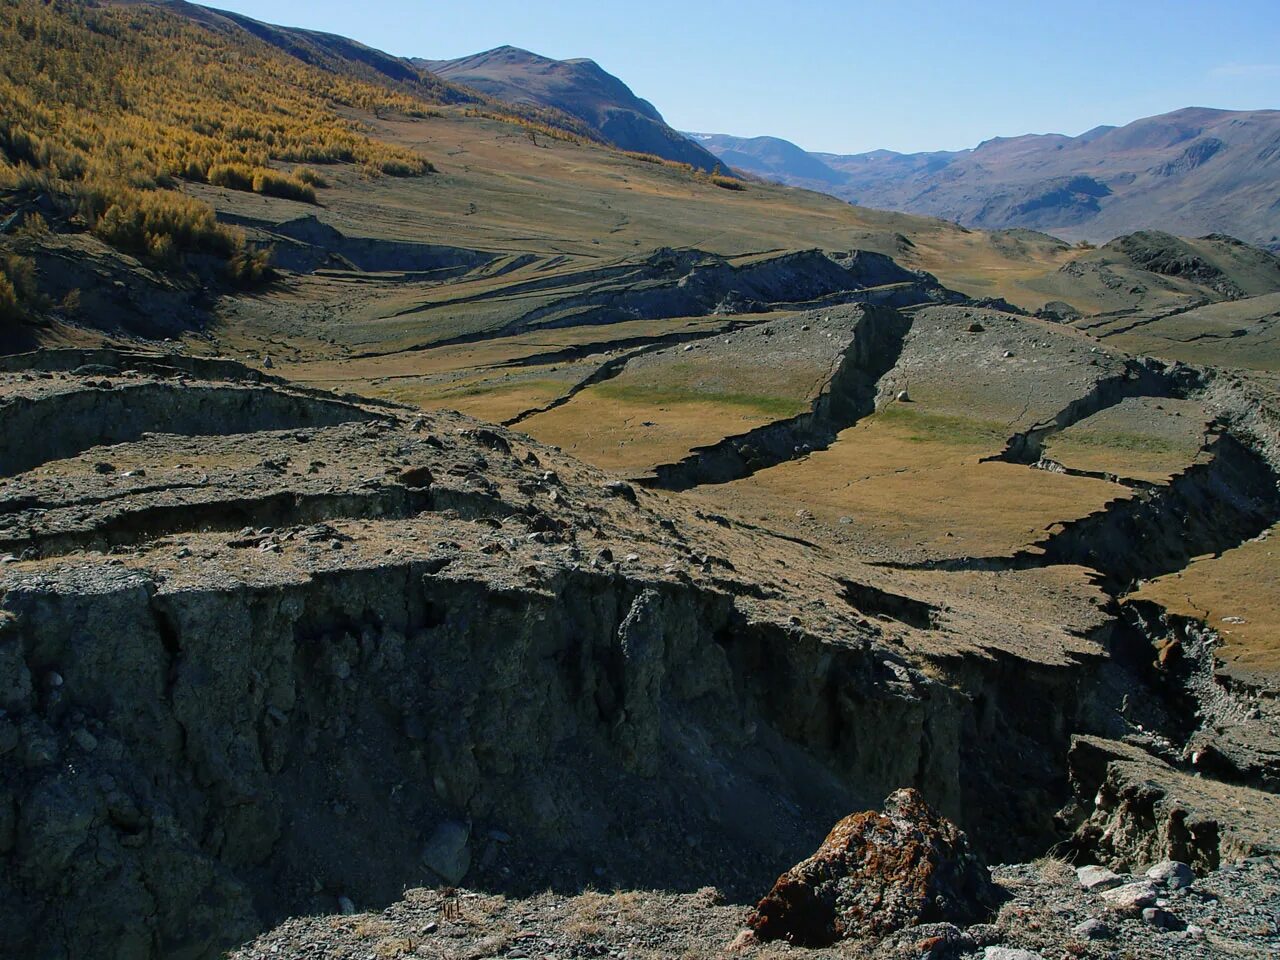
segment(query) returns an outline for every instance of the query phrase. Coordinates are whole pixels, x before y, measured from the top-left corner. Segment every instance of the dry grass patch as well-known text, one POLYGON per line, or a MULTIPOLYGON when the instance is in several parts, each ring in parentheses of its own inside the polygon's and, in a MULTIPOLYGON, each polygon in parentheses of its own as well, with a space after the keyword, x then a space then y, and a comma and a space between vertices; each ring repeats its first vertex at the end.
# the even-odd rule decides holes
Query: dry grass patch
POLYGON ((1161 482, 1186 469, 1196 458, 1204 441, 1205 424, 1208 418, 1202 406, 1190 400, 1135 398, 1098 413, 1050 438, 1045 449, 1046 456, 1071 468, 1112 474, 1152 482, 1161 482))
POLYGON ((1133 597, 1159 603, 1174 613, 1204 620, 1223 637, 1224 643, 1217 654, 1230 671, 1270 678, 1280 676, 1280 585, 1275 574, 1280 556, 1280 524, 1258 537, 1215 557, 1208 556, 1197 559, 1183 570, 1143 584, 1133 597))
POLYGON ((561 930, 570 937, 584 941, 599 940, 611 926, 632 925, 645 921, 649 915, 643 894, 636 891, 620 891, 610 894, 588 890, 568 902, 569 913, 562 924, 561 930))
POLYGON ((521 424, 521 429, 543 442, 554 444, 579 457, 602 468, 618 470, 646 470, 658 464, 680 460, 694 447, 715 444, 727 436, 743 433, 770 422, 776 418, 746 408, 708 401, 689 401, 656 405, 613 398, 594 387, 583 391, 569 403, 552 411, 532 417, 521 424))
POLYGON ((774 523, 790 519, 799 507, 810 511, 819 522, 836 527, 843 516, 871 537, 908 553, 923 551, 930 556, 1005 556, 1043 539, 1057 524, 1084 516, 1115 498, 1129 495, 1126 488, 1102 481, 1052 474, 1002 462, 979 463, 990 430, 981 423, 956 424, 951 417, 927 420, 931 428, 922 431, 920 415, 876 415, 842 433, 833 447, 719 488, 708 488, 702 495, 739 501, 741 509, 774 523))

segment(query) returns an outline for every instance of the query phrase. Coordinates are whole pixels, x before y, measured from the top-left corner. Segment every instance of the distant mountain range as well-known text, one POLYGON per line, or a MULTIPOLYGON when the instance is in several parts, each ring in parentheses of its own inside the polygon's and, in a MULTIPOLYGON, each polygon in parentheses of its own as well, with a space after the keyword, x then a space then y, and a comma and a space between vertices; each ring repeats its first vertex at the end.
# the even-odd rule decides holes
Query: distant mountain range
POLYGON ((652 154, 709 172, 723 164, 711 152, 669 127, 653 105, 635 95, 627 85, 589 59, 556 60, 510 46, 505 46, 455 60, 416 59, 411 62, 436 76, 513 105, 527 105, 560 111, 583 122, 600 139, 621 149, 652 154))
POLYGON ((786 140, 770 137, 741 138, 719 134, 688 134, 731 167, 766 179, 829 193, 858 205, 935 216, 980 229, 1032 228, 1072 239, 1104 240, 1143 227, 1185 235, 1225 233, 1268 246, 1280 246, 1280 110, 1236 111, 1189 108, 1115 127, 1101 126, 1075 137, 1052 134, 989 139, 972 150, 906 154, 884 150, 852 155, 808 152, 786 140))

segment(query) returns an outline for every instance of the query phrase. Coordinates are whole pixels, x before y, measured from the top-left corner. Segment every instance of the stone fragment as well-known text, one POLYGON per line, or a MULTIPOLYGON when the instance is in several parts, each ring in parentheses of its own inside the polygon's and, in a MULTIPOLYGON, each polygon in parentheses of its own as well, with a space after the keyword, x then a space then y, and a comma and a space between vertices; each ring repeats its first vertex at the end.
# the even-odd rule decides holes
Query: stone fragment
POLYGON ((1172 913, 1158 907, 1147 907, 1142 910, 1141 914, 1144 921, 1157 928, 1167 930, 1179 928, 1178 919, 1172 913))
POLYGON ((1077 868, 1077 877, 1081 887, 1086 890, 1102 892, 1101 891, 1114 888, 1124 883, 1124 879, 1108 868, 1098 865, 1090 865, 1077 868))
POLYGON ((606 483, 604 487, 606 493, 612 496, 616 496, 633 503, 637 502, 637 495, 633 486, 625 481, 615 480, 606 483))
POLYGON ((20 741, 20 734, 17 725, 6 717, 0 716, 0 756, 4 756, 14 750, 20 741))
POLYGON ((970 849, 964 832, 932 810, 915 789, 903 789, 889 796, 882 810, 851 814, 835 826, 814 855, 784 873, 748 917, 748 924, 762 940, 786 940, 802 946, 825 946, 849 937, 882 936, 916 924, 945 922, 966 925, 988 919, 1000 899, 987 868, 970 849))
POLYGON ((999 940, 1003 938, 1003 932, 999 926, 989 923, 971 924, 965 931, 966 935, 972 940, 976 947, 984 947, 998 944, 999 940))
POLYGON ((973 952, 976 948, 975 941, 952 923, 930 923, 907 928, 883 943, 895 941, 910 945, 921 957, 939 960, 973 952))
POLYGON ((1143 909, 1154 905, 1158 895, 1157 890, 1151 882, 1146 880, 1127 884, 1101 892, 1101 896, 1109 909, 1116 913, 1131 916, 1138 916, 1143 909))
POLYGON ((1075 926, 1072 931, 1075 936, 1083 939, 1096 940, 1109 939, 1114 935, 1112 930, 1103 920, 1096 918, 1090 918, 1075 926))
POLYGON ((96 750, 98 743, 97 739, 87 730, 81 728, 77 728, 71 732, 71 737, 82 750, 90 753, 96 750))
POLYGON ((987 946, 984 952, 984 960, 1044 960, 1042 955, 1028 950, 1001 946, 987 946))
POLYGON ((471 856, 469 847, 470 831, 468 825, 455 821, 445 821, 438 826, 426 843, 422 856, 423 862, 447 884, 455 885, 460 883, 470 868, 471 856))
POLYGON ((737 934, 732 942, 725 948, 726 952, 733 954, 741 953, 748 950, 753 949, 758 945, 758 939, 755 934, 751 929, 743 929, 737 934))
POLYGON ((1195 873, 1187 864, 1171 860, 1166 860, 1151 867, 1146 873, 1146 877, 1156 883, 1175 890, 1191 886, 1195 879, 1195 873))

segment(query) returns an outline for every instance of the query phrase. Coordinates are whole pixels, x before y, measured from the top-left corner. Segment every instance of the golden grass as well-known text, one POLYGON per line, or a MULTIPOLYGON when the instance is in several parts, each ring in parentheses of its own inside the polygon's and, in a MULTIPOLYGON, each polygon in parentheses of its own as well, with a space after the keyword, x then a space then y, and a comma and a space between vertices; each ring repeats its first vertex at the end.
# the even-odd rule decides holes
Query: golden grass
POLYGON ((557 445, 574 455, 606 469, 623 470, 644 470, 659 464, 681 459, 694 447, 713 444, 727 436, 746 432, 776 418, 742 407, 733 407, 710 399, 703 401, 684 401, 661 406, 612 398, 594 387, 582 392, 569 404, 522 422, 520 429, 545 442, 557 445))
POLYGON ((359 124, 340 115, 340 107, 422 114, 424 99, 307 65, 244 33, 204 28, 156 5, 102 6, 29 0, 0 0, 0 186, 54 195, 78 207, 96 233, 108 243, 168 267, 186 252, 207 252, 231 262, 234 277, 243 282, 260 278, 259 264, 245 252, 241 232, 215 224, 210 206, 174 192, 179 181, 213 182, 257 193, 315 202, 314 185, 268 167, 272 161, 354 162, 378 172, 412 176, 432 169, 419 153, 372 140, 359 124))
POLYGON ((1262 538, 1249 541, 1220 555, 1198 558, 1183 570, 1145 583, 1135 592, 1134 597, 1159 603, 1174 613, 1204 620, 1223 637, 1224 643, 1218 654, 1231 671, 1273 678, 1280 675, 1280 590, 1275 575, 1280 556, 1280 524, 1265 533, 1262 538), (1227 618, 1242 618, 1242 623, 1228 622, 1227 618))
POLYGON ((246 33, 206 28, 155 5, 113 6, 4 0, 0 15, 0 143, 9 159, 71 181, 113 179, 138 187, 162 186, 175 179, 205 179, 210 168, 227 162, 265 168, 269 160, 315 162, 409 162, 421 173, 430 167, 420 155, 373 140, 333 108, 340 106, 415 115, 424 113, 425 95, 416 96, 306 65, 246 33))
POLYGON ((957 430, 942 439, 922 440, 913 425, 878 414, 843 432, 832 447, 724 486, 704 489, 699 494, 734 506, 737 512, 774 523, 792 518, 798 508, 808 510, 818 522, 838 531, 845 516, 864 534, 903 551, 922 550, 936 556, 1005 556, 1043 539, 1058 523, 1082 516, 1129 492, 1125 488, 1102 481, 1052 474, 1002 462, 979 463, 988 446, 972 439, 982 429, 957 430))
POLYGON ((628 256, 662 246, 693 247, 735 257, 780 248, 868 249, 888 254, 909 267, 927 269, 951 287, 976 295, 1002 296, 1031 309, 1065 295, 1056 288, 1041 290, 1038 285, 1077 253, 1035 248, 1023 257, 1004 253, 988 235, 929 218, 855 207, 822 194, 765 184, 751 184, 745 192, 732 194, 667 163, 654 163, 592 145, 551 144, 549 149, 535 149, 502 124, 462 123, 446 107, 444 116, 414 123, 387 118, 374 124, 378 137, 431 154, 454 186, 449 192, 428 192, 430 185, 411 180, 376 198, 390 224, 411 218, 422 230, 460 245, 515 252, 534 252, 591 257, 628 256))

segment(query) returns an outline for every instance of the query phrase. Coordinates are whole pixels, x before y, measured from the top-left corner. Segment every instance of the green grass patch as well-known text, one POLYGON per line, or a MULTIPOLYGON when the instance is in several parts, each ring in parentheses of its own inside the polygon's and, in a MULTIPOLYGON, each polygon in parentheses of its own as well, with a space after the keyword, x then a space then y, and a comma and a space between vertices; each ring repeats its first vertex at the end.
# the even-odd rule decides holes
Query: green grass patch
POLYGON ((1198 444, 1147 434, 1104 431, 1082 431, 1059 434, 1049 441, 1048 448, 1052 450, 1083 448, 1091 450, 1104 449, 1128 452, 1165 455, 1192 455, 1198 448, 1198 444))
POLYGON ((657 406, 696 403, 716 404, 747 409, 778 419, 795 416, 810 409, 810 404, 803 400, 775 395, 709 390, 698 390, 680 386, 611 382, 598 385, 594 388, 601 397, 631 404, 657 406))
POLYGON ((452 397, 469 397, 521 390, 543 390, 553 394, 558 394, 568 389, 568 383, 549 379, 535 379, 533 380, 494 380, 471 384, 462 387, 443 390, 438 395, 443 398, 452 397))
POLYGON ((903 404, 894 404, 883 409, 876 414, 876 418, 886 425, 906 434, 909 441, 923 443, 944 443, 953 445, 986 447, 995 444, 1003 444, 1009 431, 1007 425, 998 422, 977 420, 961 416, 929 412, 903 404))

